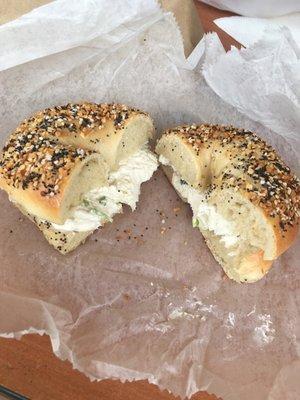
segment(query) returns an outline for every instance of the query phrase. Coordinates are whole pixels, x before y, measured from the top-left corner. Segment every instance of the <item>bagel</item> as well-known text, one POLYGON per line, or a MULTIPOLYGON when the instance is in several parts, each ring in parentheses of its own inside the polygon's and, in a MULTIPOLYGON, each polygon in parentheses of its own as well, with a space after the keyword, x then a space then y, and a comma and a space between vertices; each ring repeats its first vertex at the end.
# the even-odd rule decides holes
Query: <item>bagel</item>
POLYGON ((7 192, 11 201, 40 228, 49 242, 62 253, 66 253, 77 247, 87 236, 117 213, 122 211, 121 203, 127 203, 134 209, 138 200, 140 185, 151 177, 157 166, 156 158, 147 148, 147 144, 153 136, 154 128, 151 118, 144 112, 118 104, 80 103, 48 108, 21 123, 9 137, 0 156, 0 187, 7 192))
POLYGON ((262 278, 269 270, 274 260, 290 247, 298 232, 300 186, 297 178, 269 145, 255 134, 249 131, 228 126, 204 125, 182 126, 165 131, 155 147, 167 176, 182 199, 190 204, 193 211, 193 226, 199 228, 207 244, 215 258, 221 265, 228 276, 238 282, 254 282, 262 278))

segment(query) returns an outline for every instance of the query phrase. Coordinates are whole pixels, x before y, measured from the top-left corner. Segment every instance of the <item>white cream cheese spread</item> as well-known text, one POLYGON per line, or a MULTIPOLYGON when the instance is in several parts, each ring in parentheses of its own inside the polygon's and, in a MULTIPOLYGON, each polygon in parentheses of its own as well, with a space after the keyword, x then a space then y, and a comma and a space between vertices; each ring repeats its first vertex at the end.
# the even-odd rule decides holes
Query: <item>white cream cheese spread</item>
POLYGON ((72 218, 67 219, 63 225, 51 224, 56 229, 62 231, 87 231, 96 229, 107 221, 111 221, 113 216, 118 213, 122 212, 122 203, 130 206, 134 210, 139 197, 141 184, 150 179, 152 175, 157 168, 158 164, 156 157, 147 149, 141 149, 127 159, 121 161, 118 169, 109 175, 109 186, 104 186, 93 190, 85 195, 82 202, 79 206, 75 207, 72 213, 72 218))
MULTIPOLYGON (((208 203, 205 197, 205 192, 201 192, 198 188, 197 190, 181 179, 181 178, 175 170, 172 177, 172 184, 177 191, 191 206, 193 213, 193 226, 212 231, 216 235, 221 236, 220 240, 224 243, 226 247, 230 247, 234 245, 238 242, 238 238, 234 231, 234 224, 226 219, 219 213, 214 205, 208 203)), ((159 160, 163 165, 170 165, 169 161, 164 156, 160 155, 159 160)))

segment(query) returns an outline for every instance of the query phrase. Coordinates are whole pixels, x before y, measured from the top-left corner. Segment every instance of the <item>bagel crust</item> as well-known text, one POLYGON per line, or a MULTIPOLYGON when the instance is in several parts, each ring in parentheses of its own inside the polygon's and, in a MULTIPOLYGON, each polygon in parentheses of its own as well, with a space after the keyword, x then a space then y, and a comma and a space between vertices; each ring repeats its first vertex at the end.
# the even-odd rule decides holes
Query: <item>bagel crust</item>
POLYGON ((7 144, 4 148, 0 161, 0 187, 8 193, 13 201, 23 204, 28 211, 42 218, 55 222, 60 222, 64 219, 62 214, 63 202, 71 188, 71 183, 84 166, 90 163, 98 163, 100 171, 99 182, 106 182, 107 168, 106 164, 101 156, 94 152, 63 145, 54 141, 37 135, 17 133, 11 136, 7 144))
POLYGON ((127 156, 134 151, 147 141, 152 138, 154 130, 153 122, 147 113, 137 109, 121 104, 110 104, 104 103, 100 104, 84 102, 77 104, 69 104, 46 109, 37 113, 32 117, 26 120, 17 128, 17 132, 33 132, 40 137, 54 140, 66 145, 70 145, 75 147, 98 152, 103 156, 110 167, 115 167, 119 159, 117 159, 118 147, 125 147, 126 137, 126 131, 132 124, 137 123, 140 130, 142 129, 146 131, 146 139, 141 135, 136 135, 134 139, 135 143, 138 147, 131 146, 133 149, 126 149, 127 156), (144 143, 139 142, 140 137, 144 143))
MULTIPOLYGON (((277 154, 274 149, 252 132, 230 126, 224 126, 203 124, 201 125, 181 126, 164 132, 156 147, 156 152, 168 160, 174 171, 192 187, 205 192, 206 199, 210 200, 226 191, 232 193, 232 199, 237 194, 243 199, 248 200, 255 210, 260 212, 267 224, 271 227, 274 244, 271 256, 264 260, 262 256, 258 257, 250 255, 251 265, 254 264, 254 259, 260 259, 261 269, 265 274, 272 264, 264 261, 274 260, 290 246, 297 235, 299 226, 299 218, 300 192, 299 179, 291 173, 290 169, 277 154)), ((204 235, 210 243, 209 248, 215 248, 211 243, 211 235, 203 231, 204 235)), ((215 258, 222 264, 220 255, 215 254, 215 258)), ((227 201, 230 208, 230 196, 227 201)))
MULTIPOLYGON (((98 104, 85 102, 78 104, 69 104, 46 109, 23 121, 9 137, 0 156, 0 188, 6 191, 13 202, 41 228, 45 226, 49 229, 51 223, 62 225, 71 215, 72 209, 80 204, 84 195, 92 190, 109 185, 108 180, 109 173, 118 169, 120 161, 127 159, 146 144, 153 137, 154 129, 153 122, 147 113, 121 104, 98 104)), ((85 235, 72 232, 72 249, 77 246, 85 235)))

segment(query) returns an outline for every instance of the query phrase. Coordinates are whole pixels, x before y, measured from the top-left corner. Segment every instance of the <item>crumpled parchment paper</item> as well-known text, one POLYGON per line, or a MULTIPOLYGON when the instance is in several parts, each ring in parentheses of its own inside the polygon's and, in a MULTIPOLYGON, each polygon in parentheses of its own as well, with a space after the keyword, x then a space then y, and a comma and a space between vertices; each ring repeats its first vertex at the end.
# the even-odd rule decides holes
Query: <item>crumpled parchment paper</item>
MULTIPOLYGON (((282 400, 282 392, 297 397, 299 362, 299 242, 276 262, 267 277, 254 284, 240 285, 226 278, 206 247, 199 231, 191 227, 191 209, 181 202, 160 170, 153 178, 142 186, 141 200, 135 213, 128 210, 91 236, 86 243, 67 256, 62 256, 49 246, 37 228, 10 204, 5 193, 0 194, 1 223, 0 228, 0 336, 16 337, 33 332, 49 334, 55 354, 62 359, 69 359, 74 366, 92 379, 117 378, 123 380, 146 379, 183 397, 204 389, 226 400, 282 400)), ((202 42, 189 59, 185 59, 181 36, 173 16, 162 11, 154 0, 107 1, 103 0, 82 0, 76 9, 78 1, 58 0, 0 28, 0 67, 1 107, 0 129, 1 141, 25 117, 42 108, 70 101, 119 101, 148 110, 153 117, 158 131, 174 124, 207 121, 215 123, 229 123, 257 131, 279 149, 285 159, 295 162, 288 146, 290 136, 283 137, 247 117, 225 102, 210 88, 202 74, 203 67, 218 61, 220 47, 217 36, 210 36, 209 43, 202 42)))
POLYGON ((215 0, 198 0, 218 8, 229 11, 249 17, 273 17, 285 15, 296 12, 300 12, 300 5, 298 0, 263 0, 265 1, 257 0, 215 0))
POLYGON ((284 26, 288 28, 295 42, 300 44, 300 12, 296 13, 290 14, 284 16, 272 18, 262 18, 246 17, 234 16, 215 19, 214 23, 233 38, 244 46, 247 47, 253 44, 263 38, 266 29, 270 28, 272 29, 284 26))
POLYGON ((293 161, 293 167, 299 169, 299 162, 300 136, 299 132, 300 122, 300 47, 293 39, 288 28, 267 29, 262 39, 245 49, 238 50, 234 46, 227 54, 222 46, 216 39, 216 35, 209 35, 205 37, 207 52, 206 59, 203 66, 203 74, 208 85, 224 100, 245 115, 271 129, 286 139, 285 147, 290 149, 289 162, 293 161))

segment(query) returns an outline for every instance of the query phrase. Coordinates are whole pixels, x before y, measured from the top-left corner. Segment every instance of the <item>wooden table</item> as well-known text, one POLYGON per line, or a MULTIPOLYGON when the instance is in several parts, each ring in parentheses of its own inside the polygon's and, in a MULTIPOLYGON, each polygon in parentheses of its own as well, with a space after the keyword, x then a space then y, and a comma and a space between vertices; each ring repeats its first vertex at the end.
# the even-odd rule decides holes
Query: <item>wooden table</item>
MULTIPOLYGON (((26 335, 21 340, 7 339, 0 338, 0 384, 26 396, 33 400, 89 400, 93 399, 114 400, 175 400, 175 397, 164 391, 160 391, 156 386, 144 381, 123 384, 118 381, 107 380, 93 383, 81 373, 73 369, 70 363, 61 361, 52 353, 50 341, 48 336, 26 335)), ((219 35, 225 48, 229 49, 232 44, 241 47, 236 41, 216 26, 212 21, 217 18, 234 14, 222 11, 196 1, 197 9, 205 32, 216 31, 219 35)), ((193 396, 192 400, 217 400, 215 396, 202 392, 193 396)))

